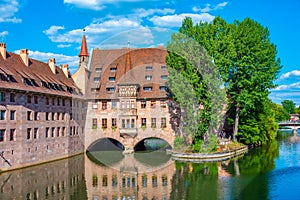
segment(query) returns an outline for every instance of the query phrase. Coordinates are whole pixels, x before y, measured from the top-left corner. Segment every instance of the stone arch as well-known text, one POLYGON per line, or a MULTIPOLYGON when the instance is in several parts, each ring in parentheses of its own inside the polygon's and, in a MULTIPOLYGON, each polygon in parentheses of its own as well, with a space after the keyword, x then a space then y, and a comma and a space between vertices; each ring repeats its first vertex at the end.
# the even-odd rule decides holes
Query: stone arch
POLYGON ((108 137, 101 137, 94 141, 88 146, 86 147, 86 151, 90 151, 105 150, 124 150, 124 144, 120 141, 114 138, 108 137))
POLYGON ((172 148, 173 148, 169 142, 164 138, 153 137, 149 136, 151 137, 146 137, 142 139, 135 143, 134 148, 133 146, 134 151, 135 151, 140 148, 143 148, 144 143, 143 142, 148 139, 158 139, 163 141, 167 143, 167 146, 162 147, 163 149, 171 147, 172 148))

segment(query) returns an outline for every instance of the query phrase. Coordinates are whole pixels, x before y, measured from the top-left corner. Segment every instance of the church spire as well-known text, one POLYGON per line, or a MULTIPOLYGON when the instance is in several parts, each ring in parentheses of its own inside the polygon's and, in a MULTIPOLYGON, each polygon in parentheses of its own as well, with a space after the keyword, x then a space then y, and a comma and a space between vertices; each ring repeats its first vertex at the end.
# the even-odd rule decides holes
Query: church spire
POLYGON ((84 34, 82 38, 81 49, 79 55, 78 55, 80 59, 79 64, 79 65, 83 65, 84 63, 85 67, 87 67, 88 59, 89 53, 88 55, 88 50, 86 41, 86 37, 84 34))

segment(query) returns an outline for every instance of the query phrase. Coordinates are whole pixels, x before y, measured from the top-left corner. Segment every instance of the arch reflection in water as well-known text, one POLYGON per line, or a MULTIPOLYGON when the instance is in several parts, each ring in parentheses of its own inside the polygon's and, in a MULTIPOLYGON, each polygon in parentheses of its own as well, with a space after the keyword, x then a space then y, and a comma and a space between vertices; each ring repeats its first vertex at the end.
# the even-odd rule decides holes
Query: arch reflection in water
POLYGON ((167 155, 165 151, 153 151, 148 153, 122 154, 119 152, 108 152, 102 151, 100 152, 88 152, 86 157, 85 166, 85 170, 86 180, 88 199, 111 199, 115 200, 120 199, 139 199, 143 200, 150 199, 168 199, 172 189, 172 177, 175 171, 174 162, 170 159, 170 155, 167 155), (108 166, 103 163, 109 163, 109 166, 108 166), (98 162, 93 162, 99 158, 98 162), (104 157, 109 159, 105 161, 104 157), (122 157, 116 154, 119 153, 122 157))

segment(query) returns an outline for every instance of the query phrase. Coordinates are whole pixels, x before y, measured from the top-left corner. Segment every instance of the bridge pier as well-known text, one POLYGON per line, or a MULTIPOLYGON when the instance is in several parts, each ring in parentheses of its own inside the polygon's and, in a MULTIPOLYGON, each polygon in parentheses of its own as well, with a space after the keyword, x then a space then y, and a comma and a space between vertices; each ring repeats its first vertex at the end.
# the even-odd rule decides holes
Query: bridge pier
POLYGON ((294 129, 296 128, 292 129, 293 131, 293 136, 297 136, 297 130, 299 129, 294 129))

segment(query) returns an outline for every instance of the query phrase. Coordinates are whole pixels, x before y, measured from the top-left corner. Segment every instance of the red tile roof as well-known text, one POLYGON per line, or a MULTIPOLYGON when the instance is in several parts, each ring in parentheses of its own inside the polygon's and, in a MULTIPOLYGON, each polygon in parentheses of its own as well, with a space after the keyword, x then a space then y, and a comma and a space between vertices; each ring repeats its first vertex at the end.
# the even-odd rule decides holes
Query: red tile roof
POLYGON ((47 63, 42 62, 34 59, 29 58, 29 66, 27 67, 23 62, 20 55, 10 52, 6 52, 6 60, 0 54, 0 73, 5 76, 10 75, 13 77, 13 81, 0 80, 0 88, 17 90, 42 93, 56 95, 72 97, 81 97, 81 95, 72 93, 67 88, 72 88, 78 91, 78 89, 74 82, 72 78, 67 78, 63 72, 60 68, 56 66, 56 74, 53 73, 47 63), (51 83, 55 88, 54 83, 59 87, 61 86, 63 89, 54 88, 50 88, 43 87, 42 82, 51 83), (34 85, 29 85, 24 83, 26 79, 34 85))

